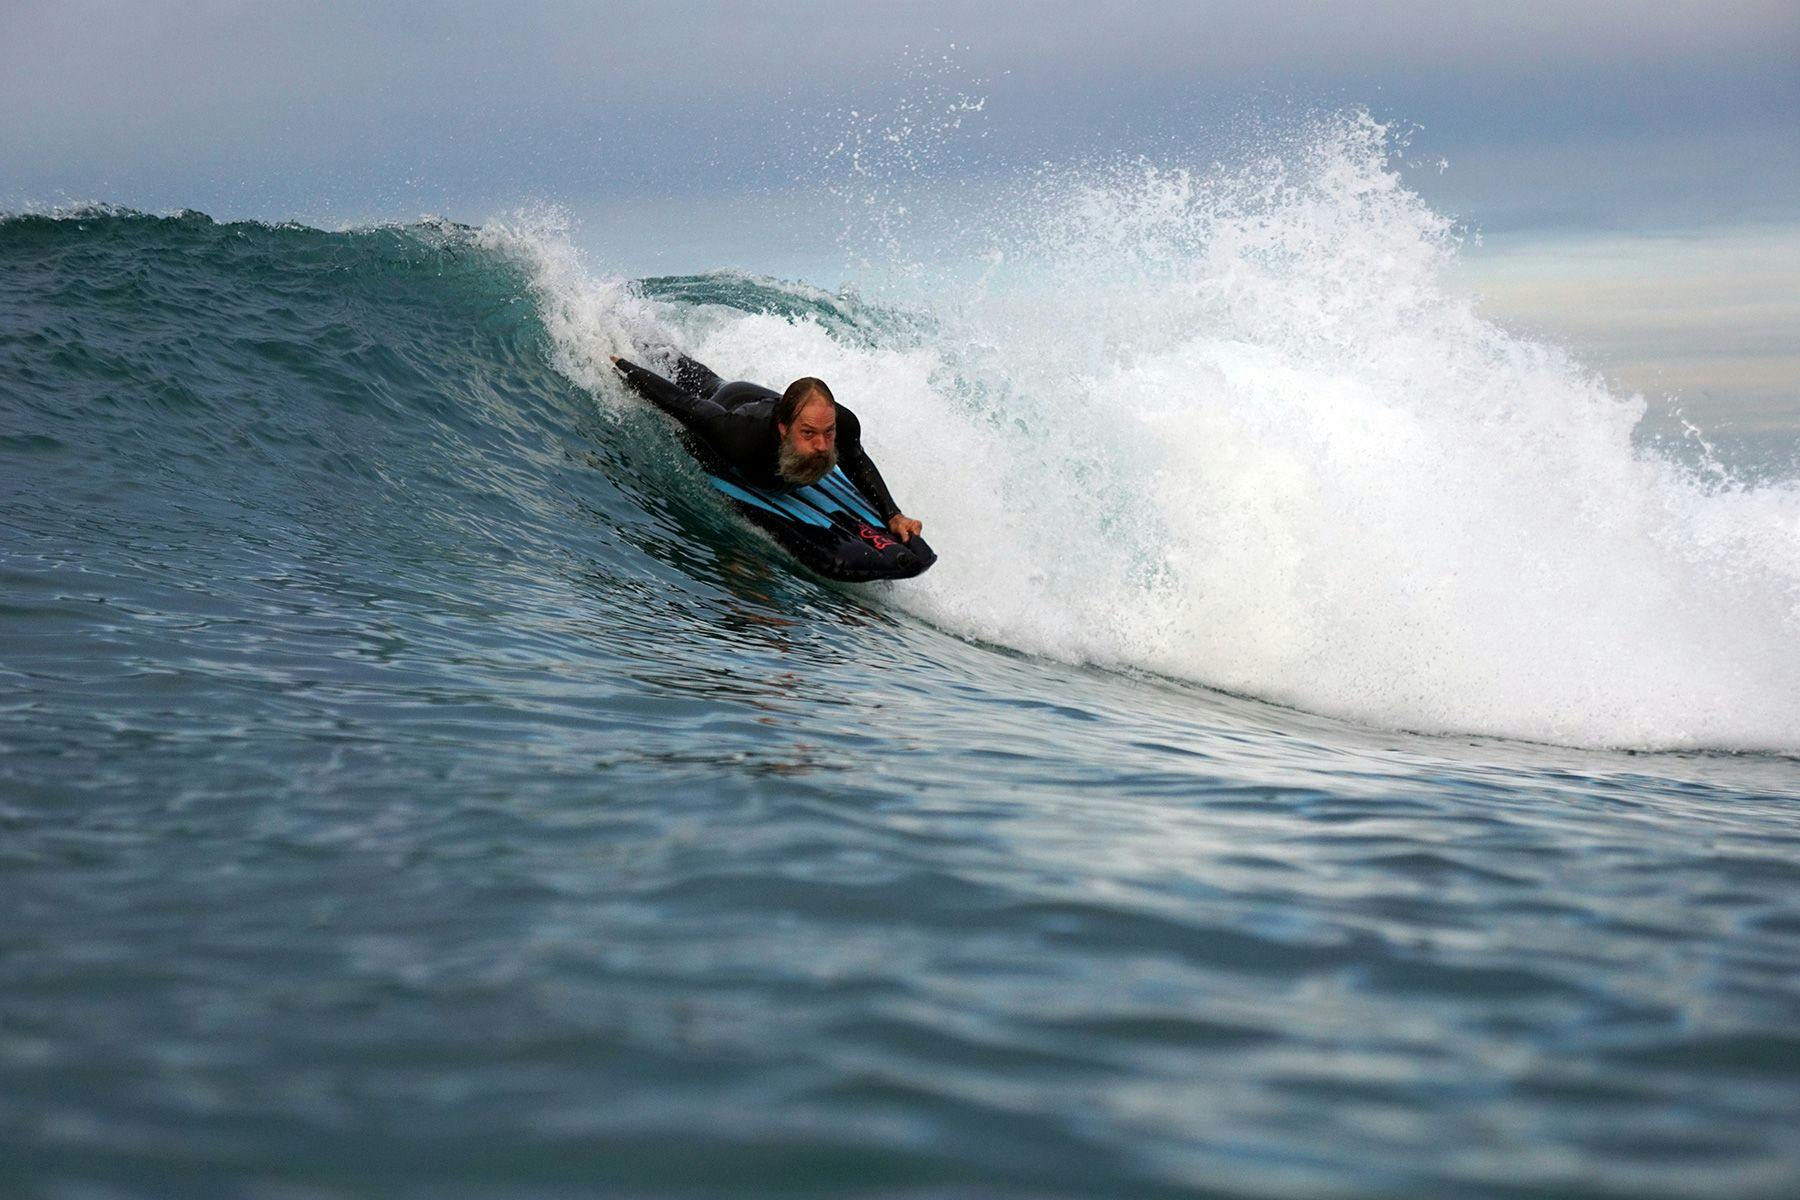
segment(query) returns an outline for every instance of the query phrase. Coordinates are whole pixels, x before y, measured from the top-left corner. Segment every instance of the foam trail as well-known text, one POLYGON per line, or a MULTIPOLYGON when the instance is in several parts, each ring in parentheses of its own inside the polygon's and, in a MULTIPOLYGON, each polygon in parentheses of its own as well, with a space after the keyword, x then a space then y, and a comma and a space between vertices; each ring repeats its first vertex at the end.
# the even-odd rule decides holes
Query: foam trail
POLYGON ((770 381, 818 373, 863 415, 872 448, 905 508, 925 520, 941 563, 924 580, 892 589, 893 602, 947 629, 1040 655, 1153 672, 1383 726, 1611 746, 1800 750, 1800 483, 1721 483, 1631 444, 1644 401, 1619 397, 1555 349, 1507 334, 1443 282, 1456 245, 1450 226, 1399 180, 1382 126, 1354 115, 1326 122, 1310 139, 1246 167, 1198 175, 1144 166, 1042 184, 1028 215, 995 232, 991 266, 979 283, 944 290, 932 304, 936 335, 852 346, 817 324, 718 310, 582 315, 612 303, 574 277, 545 281, 546 294, 578 318, 552 328, 574 362, 600 329, 650 322, 726 372, 770 381))

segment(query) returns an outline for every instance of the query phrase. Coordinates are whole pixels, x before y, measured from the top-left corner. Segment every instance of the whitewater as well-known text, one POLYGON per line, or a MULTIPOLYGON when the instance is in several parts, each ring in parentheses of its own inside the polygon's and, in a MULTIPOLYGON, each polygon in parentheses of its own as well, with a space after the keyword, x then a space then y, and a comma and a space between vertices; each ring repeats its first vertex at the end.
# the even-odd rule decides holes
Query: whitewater
POLYGON ((882 466, 947 547, 943 567, 884 601, 969 638, 1071 662, 1145 671, 1382 727, 1631 748, 1800 749, 1800 481, 1742 481, 1714 461, 1633 444, 1647 401, 1621 395, 1554 347, 1507 334, 1444 282, 1459 244, 1454 228, 1402 184, 1383 127, 1363 117, 1332 122, 1306 150, 1204 175, 1140 164, 1089 177, 1040 180, 987 248, 977 277, 943 281, 926 304, 890 312, 855 306, 838 325, 804 310, 816 297, 800 286, 780 313, 666 301, 584 265, 555 222, 490 226, 484 239, 529 263, 562 371, 608 406, 624 404, 605 357, 673 341, 731 377, 780 382, 814 372, 830 380, 888 435, 882 466))
POLYGON ((1625 395, 1557 347, 1502 328, 1450 280, 1468 234, 1419 198, 1386 130, 1352 113, 1214 162, 1138 161, 1039 170, 997 202, 920 207, 921 192, 851 175, 843 249, 865 268, 835 291, 739 268, 635 280, 614 272, 552 208, 492 219, 331 230, 98 206, 0 217, 0 1191, 30 1196, 631 1197, 1791 1197, 1800 1175, 1800 476, 1720 462, 1702 435, 1659 443, 1643 422, 1670 398, 1625 395), (620 388, 606 357, 666 343, 764 385, 817 374, 861 415, 869 452, 941 557, 922 579, 867 587, 813 579, 719 501, 665 419, 620 388))

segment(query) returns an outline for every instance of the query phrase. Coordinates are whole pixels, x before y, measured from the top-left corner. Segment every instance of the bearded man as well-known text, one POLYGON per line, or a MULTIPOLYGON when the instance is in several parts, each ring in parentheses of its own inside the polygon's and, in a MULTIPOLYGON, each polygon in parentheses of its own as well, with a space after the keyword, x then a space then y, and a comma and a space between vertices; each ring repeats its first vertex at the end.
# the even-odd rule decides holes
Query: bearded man
POLYGON ((837 466, 868 499, 894 536, 905 542, 922 530, 922 524, 901 512, 860 442, 860 421, 850 409, 837 403, 826 383, 812 376, 794 380, 782 394, 748 381, 724 382, 717 374, 691 358, 672 351, 673 381, 615 355, 611 361, 632 388, 680 423, 747 480, 763 488, 781 489, 814 484, 837 466))

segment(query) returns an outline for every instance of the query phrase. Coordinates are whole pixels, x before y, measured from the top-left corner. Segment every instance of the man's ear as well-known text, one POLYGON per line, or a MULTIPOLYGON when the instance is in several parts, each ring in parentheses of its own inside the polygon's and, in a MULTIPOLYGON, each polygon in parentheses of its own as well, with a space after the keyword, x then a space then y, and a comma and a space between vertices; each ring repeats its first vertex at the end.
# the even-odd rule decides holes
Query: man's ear
POLYGON ((784 440, 791 426, 777 422, 778 437, 784 440))

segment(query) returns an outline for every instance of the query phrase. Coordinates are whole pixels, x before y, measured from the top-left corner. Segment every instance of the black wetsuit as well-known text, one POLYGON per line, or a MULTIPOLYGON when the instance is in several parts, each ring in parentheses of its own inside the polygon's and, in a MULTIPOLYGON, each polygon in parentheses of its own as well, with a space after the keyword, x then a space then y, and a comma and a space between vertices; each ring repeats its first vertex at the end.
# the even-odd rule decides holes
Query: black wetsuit
MULTIPOLYGON (((777 471, 780 437, 773 413, 780 394, 749 382, 725 382, 708 368, 682 355, 676 360, 674 382, 621 358, 616 366, 631 385, 655 405, 672 416, 730 466, 758 487, 778 490, 793 486, 781 479, 777 471)), ((874 506, 884 523, 900 512, 876 468, 860 445, 860 422, 850 409, 840 403, 837 407, 836 448, 841 469, 874 506)))

